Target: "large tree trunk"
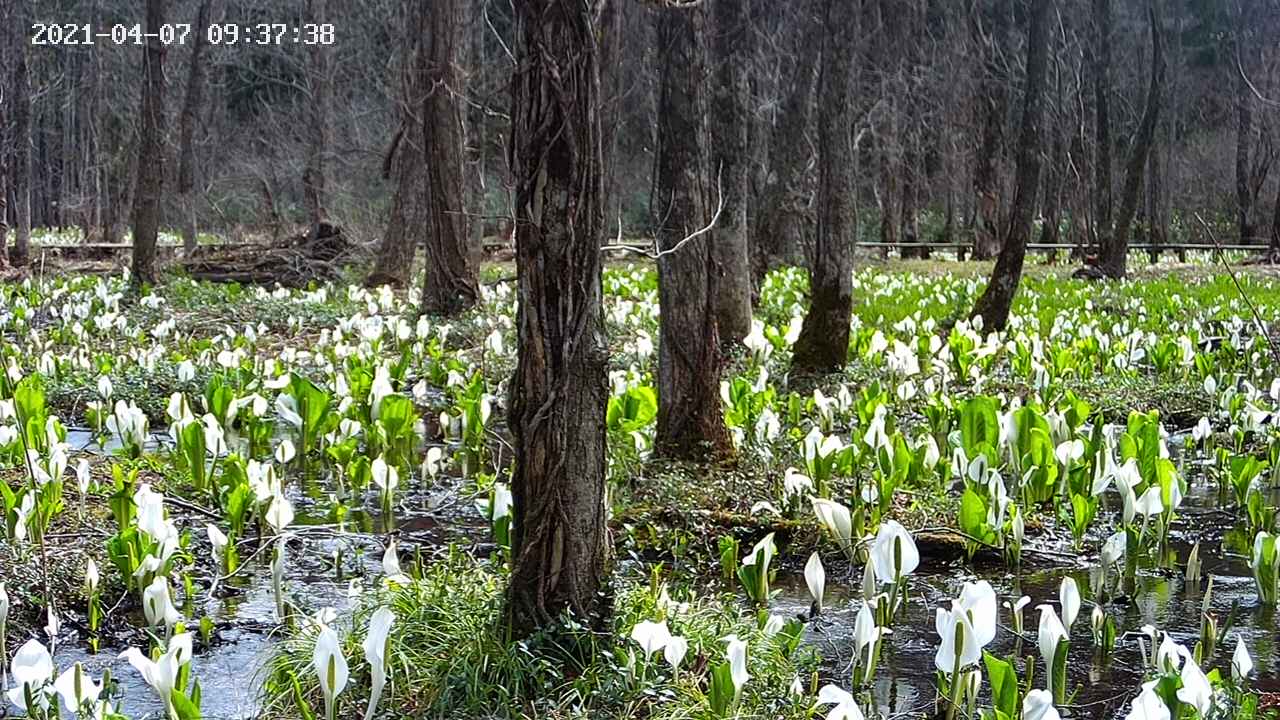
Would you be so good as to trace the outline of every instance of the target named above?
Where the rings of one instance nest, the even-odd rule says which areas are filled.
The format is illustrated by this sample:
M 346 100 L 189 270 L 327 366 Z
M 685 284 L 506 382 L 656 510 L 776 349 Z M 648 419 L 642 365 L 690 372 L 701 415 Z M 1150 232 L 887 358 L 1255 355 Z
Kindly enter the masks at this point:
M 32 116 L 29 71 L 29 45 L 24 35 L 30 24 L 30 2 L 18 2 L 17 7 L 18 23 L 6 32 L 11 32 L 15 41 L 14 58 L 12 111 L 13 115 L 13 167 L 15 244 L 9 260 L 15 266 L 25 266 L 29 261 L 32 214 L 31 198 L 33 181 L 32 170 Z
M 487 165 L 486 122 L 487 107 L 484 101 L 477 100 L 464 104 L 462 109 L 464 146 L 463 156 L 464 206 L 467 210 L 468 247 L 474 264 L 478 267 L 484 257 L 487 215 L 486 195 L 487 191 L 486 169 Z M 462 7 L 461 50 L 462 85 L 472 96 L 478 92 L 488 58 L 485 48 L 486 39 L 490 34 L 485 18 L 489 0 L 465 0 Z
M 1047 245 L 1058 245 L 1061 241 L 1061 231 L 1060 227 L 1061 215 L 1063 182 L 1066 172 L 1065 166 L 1067 161 L 1063 127 L 1065 120 L 1063 105 L 1062 69 L 1060 60 L 1054 60 L 1054 101 L 1048 118 L 1049 134 L 1052 139 L 1049 166 L 1044 178 L 1043 199 L 1044 206 L 1040 242 Z M 1057 254 L 1057 249 L 1051 249 L 1049 257 L 1054 258 Z
M 1041 135 L 1047 70 L 1049 10 L 1052 0 L 1031 0 L 1028 37 L 1027 77 L 1020 133 L 1018 141 L 1016 182 L 1009 228 L 988 285 L 972 311 L 971 317 L 982 317 L 984 330 L 1003 330 L 1007 325 L 1012 303 L 1020 283 L 1026 251 L 1033 225 L 1041 167 Z
M 1110 108 L 1111 36 L 1113 29 L 1111 0 L 1093 0 L 1093 29 L 1097 44 L 1093 52 L 1093 67 L 1095 98 L 1094 209 L 1094 224 L 1095 240 L 1100 248 L 1106 248 L 1113 230 L 1112 143 L 1111 137 Z
M 1163 248 L 1168 242 L 1168 218 L 1164 211 L 1165 201 L 1165 171 L 1160 151 L 1153 151 L 1148 156 L 1146 207 L 1149 226 L 1148 235 L 1150 246 L 1148 252 L 1150 261 L 1154 263 L 1158 262 Z M 1162 123 L 1158 130 L 1161 137 L 1156 141 L 1161 145 L 1167 147 L 1168 141 L 1167 123 Z
M 467 217 L 464 205 L 463 140 L 460 100 L 462 90 L 457 63 L 462 27 L 460 0 L 434 0 L 429 11 L 429 49 L 422 88 L 425 94 L 423 108 L 426 179 L 426 210 L 428 225 L 425 241 L 426 259 L 421 310 L 426 313 L 448 315 L 460 312 L 474 305 L 479 296 L 476 269 L 468 244 Z
M 703 230 L 712 222 L 714 185 L 709 170 L 708 108 L 702 79 L 706 69 L 705 25 L 706 9 L 700 6 L 659 11 L 657 36 L 661 84 L 658 114 L 658 149 L 653 216 L 658 220 L 660 328 L 656 449 L 663 456 L 689 459 L 730 452 L 731 447 L 722 413 L 718 389 L 722 362 L 715 310 L 716 282 L 709 236 Z
M 388 285 L 401 288 L 410 282 L 415 251 L 415 238 L 429 225 L 423 209 L 425 191 L 424 178 L 422 123 L 416 121 L 416 114 L 405 118 L 406 124 L 398 131 L 384 163 L 384 178 L 394 183 L 387 223 L 375 260 L 374 266 L 364 283 L 368 288 Z
M 1252 187 L 1251 145 L 1254 133 L 1253 120 L 1253 97 L 1243 68 L 1245 37 L 1249 30 L 1243 8 L 1238 8 L 1233 48 L 1235 56 L 1228 61 L 1229 72 L 1234 78 L 1236 119 L 1235 184 L 1237 207 L 1237 222 L 1240 244 L 1250 243 L 1256 234 L 1253 220 L 1256 195 Z
M 849 29 L 857 26 L 857 6 L 846 0 L 826 0 L 820 96 L 824 99 L 819 112 L 819 144 L 818 228 L 816 260 L 810 272 L 811 297 L 810 306 L 794 349 L 792 369 L 802 373 L 839 371 L 846 363 L 849 343 L 852 284 L 852 244 L 857 234 L 853 205 L 855 160 L 851 136 L 855 105 L 850 96 L 854 51 L 853 43 L 847 40 Z
M 926 128 L 922 117 L 924 88 L 921 45 L 927 35 L 923 4 L 908 2 L 896 12 L 901 28 L 893 38 L 899 43 L 901 59 L 898 69 L 902 124 L 898 134 L 901 151 L 899 170 L 901 177 L 901 199 L 899 205 L 899 249 L 902 257 L 927 258 L 929 249 L 920 233 L 919 216 L 923 195 L 929 184 L 925 161 Z
M 333 72 L 330 66 L 331 48 L 323 43 L 316 43 L 311 47 L 310 90 L 311 95 L 308 116 L 308 138 L 306 160 L 302 179 L 304 203 L 306 210 L 310 237 L 313 241 L 322 234 L 322 226 L 328 223 L 327 171 L 326 167 L 330 141 L 330 110 L 333 81 Z M 309 23 L 320 24 L 328 22 L 327 0 L 310 0 L 307 15 Z
M 507 623 L 514 637 L 523 638 L 556 622 L 566 610 L 593 628 L 602 626 L 610 605 L 601 590 L 607 575 L 608 544 L 605 511 L 605 413 L 608 399 L 607 362 L 603 323 L 600 246 L 604 239 L 603 168 L 594 3 L 581 0 L 523 0 L 517 3 L 516 70 L 513 86 L 511 165 L 515 183 L 517 221 L 515 226 L 518 287 L 518 363 L 511 385 L 510 423 L 516 452 L 512 483 L 515 514 L 512 567 L 507 598 Z
M 207 33 L 203 29 L 208 27 L 212 16 L 212 0 L 202 0 L 197 16 L 185 98 L 179 121 L 180 147 L 179 152 L 178 193 L 183 219 L 183 237 L 184 253 L 190 255 L 197 247 L 197 223 L 193 193 L 195 184 L 196 164 L 194 144 L 194 130 L 203 105 L 204 88 L 207 72 L 204 60 L 207 44 Z
M 750 66 L 749 40 L 752 31 L 749 25 L 748 9 L 744 0 L 713 0 L 712 7 L 714 12 L 715 90 L 712 115 L 713 171 L 717 179 L 717 193 L 722 196 L 723 208 L 712 236 L 712 253 L 717 288 L 713 301 L 721 342 L 730 343 L 743 339 L 750 331 L 752 319 L 748 224 L 748 106 L 750 90 L 748 72 Z
M 806 136 L 810 123 L 821 43 L 807 42 L 802 37 L 794 73 L 769 141 L 770 170 L 761 199 L 756 222 L 751 228 L 754 239 L 752 243 L 753 285 L 757 289 L 770 268 L 776 263 L 794 263 L 800 260 L 805 243 L 803 238 L 810 221 L 807 210 L 809 202 L 808 182 L 811 154 Z M 802 11 L 802 29 L 807 31 L 817 30 Z
M 384 157 L 382 172 L 383 178 L 394 182 L 389 215 L 373 268 L 365 281 L 367 287 L 386 285 L 401 287 L 409 283 L 415 251 L 415 240 L 427 223 L 422 211 L 425 188 L 424 182 L 423 141 L 424 124 L 420 117 L 423 98 L 421 87 L 425 78 L 425 51 L 419 39 L 426 37 L 426 7 L 417 0 L 407 0 L 404 4 L 407 30 L 402 45 L 399 91 L 397 112 L 400 124 Z
M 981 17 L 982 22 L 974 28 L 974 34 L 982 46 L 983 65 L 978 97 L 981 137 L 974 173 L 975 218 L 974 259 L 990 259 L 1000 252 L 1001 181 L 999 175 L 1000 160 L 1004 153 L 1006 116 L 1008 112 L 1007 53 L 1009 46 L 1009 0 L 982 0 L 982 15 L 972 14 L 976 23 Z
M 1099 270 L 1109 278 L 1121 278 L 1125 276 L 1131 228 L 1136 212 L 1146 164 L 1154 138 L 1159 116 L 1164 75 L 1162 40 L 1155 0 L 1149 0 L 1148 13 L 1151 26 L 1152 50 L 1151 78 L 1145 107 L 1138 130 L 1133 140 L 1126 166 L 1126 174 L 1114 230 L 1105 240 L 1099 260 Z
M 146 26 L 149 37 L 143 52 L 143 86 L 136 188 L 133 207 L 133 227 L 132 282 L 135 287 L 156 282 L 155 260 L 164 173 L 165 157 L 163 142 L 165 128 L 164 101 L 165 84 L 163 66 L 166 49 L 158 37 L 159 29 L 164 22 L 166 0 L 146 0 Z

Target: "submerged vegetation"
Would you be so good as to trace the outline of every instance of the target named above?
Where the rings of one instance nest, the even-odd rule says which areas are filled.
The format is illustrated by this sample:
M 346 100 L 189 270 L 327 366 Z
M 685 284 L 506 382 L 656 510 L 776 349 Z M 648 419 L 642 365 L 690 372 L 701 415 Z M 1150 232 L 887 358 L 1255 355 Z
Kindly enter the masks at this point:
M 1251 718 L 1271 714 L 1279 660 L 1273 613 L 1280 587 L 1276 505 L 1280 479 L 1280 388 L 1270 342 L 1280 310 L 1280 282 L 1250 273 L 1240 279 L 1258 317 L 1226 278 L 1206 270 L 1100 286 L 1036 268 L 1025 282 L 1006 331 L 993 333 L 962 317 L 982 286 L 976 276 L 919 263 L 858 269 L 847 372 L 796 378 L 787 373 L 808 290 L 801 272 L 777 271 L 765 280 L 753 326 L 725 371 L 719 397 L 736 456 L 710 468 L 654 459 L 657 286 L 652 268 L 620 264 L 604 274 L 611 393 L 606 419 L 614 568 L 606 590 L 613 615 L 599 627 L 565 615 L 558 630 L 515 642 L 505 632 L 506 587 L 520 515 L 513 499 L 506 394 L 515 354 L 512 287 L 496 274 L 481 288 L 481 306 L 453 321 L 421 316 L 396 292 L 337 285 L 271 291 L 177 280 L 132 300 L 121 276 L 44 280 L 0 287 L 0 495 L 3 499 L 0 623 L 8 700 L 33 717 L 213 717 L 228 694 L 255 698 L 243 715 L 278 717 L 461 717 L 844 718 L 935 715 L 1035 720 L 1065 714 L 1143 718 Z

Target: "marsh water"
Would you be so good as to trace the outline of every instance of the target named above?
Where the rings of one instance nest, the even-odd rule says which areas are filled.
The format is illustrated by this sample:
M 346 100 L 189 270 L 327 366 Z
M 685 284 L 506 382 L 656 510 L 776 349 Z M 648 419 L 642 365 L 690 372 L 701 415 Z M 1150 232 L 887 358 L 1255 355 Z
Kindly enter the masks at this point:
M 1028 596 L 1022 637 L 1013 633 L 1009 609 L 1000 607 L 998 634 L 988 651 L 1005 658 L 1035 659 L 1037 678 L 1044 676 L 1036 640 L 1039 603 L 1051 604 L 1060 614 L 1059 589 L 1064 577 L 1073 577 L 1083 597 L 1082 608 L 1072 629 L 1068 663 L 1069 703 L 1062 709 L 1064 717 L 1099 718 L 1123 717 L 1142 680 L 1143 658 L 1138 639 L 1153 651 L 1141 628 L 1148 624 L 1168 633 L 1177 641 L 1193 649 L 1200 635 L 1202 611 L 1210 578 L 1209 612 L 1217 618 L 1220 630 L 1216 653 L 1201 664 L 1206 671 L 1213 666 L 1228 672 L 1237 634 L 1245 641 L 1257 666 L 1255 687 L 1265 692 L 1280 692 L 1280 644 L 1274 608 L 1260 604 L 1248 562 L 1249 542 L 1237 525 L 1237 514 L 1218 505 L 1218 492 L 1192 464 L 1188 471 L 1189 489 L 1171 532 L 1162 562 L 1140 565 L 1131 587 L 1114 588 L 1101 607 L 1116 621 L 1118 639 L 1115 651 L 1106 660 L 1096 656 L 1089 623 L 1091 610 L 1090 572 L 1099 562 L 1096 554 L 1074 552 L 1070 538 L 1041 537 L 1028 540 L 1021 572 L 1010 572 L 1001 561 L 967 563 L 926 557 L 910 580 L 911 600 L 886 641 L 870 697 L 880 717 L 932 715 L 937 695 L 934 656 L 938 643 L 933 611 L 957 597 L 965 580 L 989 580 L 1002 602 Z M 849 608 L 858 591 L 858 576 L 834 586 L 829 576 L 827 590 L 829 609 L 809 624 L 805 638 L 822 651 L 824 671 L 848 687 L 855 611 Z M 794 573 L 779 579 L 782 590 L 774 604 L 774 612 L 791 616 L 807 612 L 811 602 L 803 577 Z M 1199 540 L 1203 576 L 1198 588 L 1186 583 L 1184 567 L 1193 546 Z M 1086 547 L 1097 547 L 1102 538 L 1096 529 L 1109 526 L 1109 519 L 1100 513 Z M 1113 509 L 1119 505 L 1114 489 L 1108 499 Z M 1274 490 L 1268 502 L 1274 505 L 1278 499 Z M 1023 664 L 1015 660 L 1022 677 Z
M 981 578 L 990 581 L 1002 601 L 1029 595 L 1022 638 L 1012 632 L 1008 610 L 1001 607 L 999 632 L 989 650 L 998 655 L 1040 661 L 1035 639 L 1038 603 L 1058 604 L 1058 589 L 1063 577 L 1073 576 L 1085 600 L 1073 628 L 1068 673 L 1072 697 L 1062 714 L 1069 717 L 1106 718 L 1122 716 L 1141 681 L 1142 663 L 1138 642 L 1139 628 L 1150 623 L 1191 648 L 1198 638 L 1205 590 L 1187 586 L 1182 569 L 1193 544 L 1198 540 L 1205 582 L 1213 580 L 1210 610 L 1228 631 L 1221 636 L 1211 666 L 1227 668 L 1237 633 L 1246 640 L 1256 663 L 1257 687 L 1265 691 L 1280 691 L 1280 651 L 1273 609 L 1260 605 L 1246 558 L 1247 542 L 1236 528 L 1237 515 L 1218 504 L 1218 492 L 1190 462 L 1188 494 L 1171 533 L 1163 562 L 1140 567 L 1133 586 L 1104 603 L 1103 609 L 1115 618 L 1120 637 L 1115 652 L 1105 661 L 1095 656 L 1090 633 L 1090 568 L 1098 563 L 1096 555 L 1074 552 L 1069 537 L 1029 536 L 1022 569 L 1012 573 L 1000 559 L 967 561 L 926 556 L 910 581 L 910 600 L 886 642 L 870 699 L 880 717 L 932 716 L 936 694 L 934 609 L 955 597 L 964 581 Z M 423 560 L 457 542 L 482 555 L 490 551 L 486 527 L 457 483 L 401 492 L 391 528 L 377 511 L 351 510 L 339 533 L 325 482 L 292 483 L 289 490 L 298 512 L 289 545 L 285 583 L 290 601 L 302 613 L 349 607 L 348 584 L 354 579 L 368 586 L 381 576 L 381 556 L 387 537 L 397 536 L 402 558 L 421 553 Z M 276 612 L 266 552 L 255 555 L 249 550 L 237 575 L 221 581 L 213 592 L 201 591 L 184 613 L 193 618 L 208 616 L 216 623 L 211 643 L 197 642 L 191 671 L 201 684 L 203 716 L 212 720 L 258 718 L 264 665 L 275 642 Z M 808 623 L 805 638 L 821 652 L 823 679 L 848 686 L 858 576 L 839 578 L 828 573 L 826 611 Z M 95 676 L 108 667 L 117 682 L 124 711 L 132 717 L 163 717 L 163 708 L 137 674 L 116 656 L 124 647 L 104 646 L 98 654 L 87 654 L 83 639 L 64 635 L 55 652 L 58 667 L 80 660 Z M 781 570 L 771 611 L 787 616 L 806 615 L 811 601 L 799 571 Z M 1101 512 L 1084 547 L 1095 548 L 1111 519 Z M 377 508 L 373 496 L 348 500 L 352 508 Z M 189 518 L 194 536 L 204 520 Z M 1112 490 L 1111 507 L 1119 505 Z

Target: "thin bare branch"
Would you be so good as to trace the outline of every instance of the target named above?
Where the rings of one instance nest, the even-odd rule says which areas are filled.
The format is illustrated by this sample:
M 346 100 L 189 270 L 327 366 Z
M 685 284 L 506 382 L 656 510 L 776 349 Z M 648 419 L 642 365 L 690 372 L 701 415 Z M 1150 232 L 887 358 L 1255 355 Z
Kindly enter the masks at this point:
M 621 218 L 619 216 L 617 243 L 603 246 L 601 251 L 614 250 L 622 250 L 642 255 L 656 261 L 677 252 L 689 242 L 711 231 L 716 225 L 723 212 L 725 202 L 720 174 L 717 173 L 717 191 L 718 199 L 716 211 L 706 226 L 688 235 L 668 249 L 659 251 L 652 251 L 621 244 L 622 236 Z

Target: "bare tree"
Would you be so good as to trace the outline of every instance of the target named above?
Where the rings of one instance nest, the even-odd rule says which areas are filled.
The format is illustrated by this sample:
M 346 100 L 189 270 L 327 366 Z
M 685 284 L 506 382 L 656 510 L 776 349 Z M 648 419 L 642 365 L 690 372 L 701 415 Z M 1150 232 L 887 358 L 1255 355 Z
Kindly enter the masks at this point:
M 810 271 L 810 306 L 794 349 L 792 369 L 799 372 L 837 372 L 847 361 L 852 303 L 852 243 L 856 235 L 856 220 L 853 207 L 855 158 L 851 135 L 854 112 L 850 90 L 852 79 L 854 48 L 845 35 L 848 29 L 857 25 L 857 4 L 841 0 L 824 0 L 824 11 L 820 96 L 825 99 L 818 113 L 819 143 L 818 226 L 815 261 Z
M 1112 142 L 1110 111 L 1113 19 L 1112 0 L 1093 0 L 1093 30 L 1096 40 L 1093 59 L 1095 106 L 1094 180 L 1094 216 L 1095 240 L 1099 247 L 1105 247 L 1113 230 Z
M 14 41 L 13 58 L 12 101 L 13 127 L 12 131 L 14 215 L 15 244 L 8 261 L 15 266 L 25 266 L 28 262 L 32 220 L 31 194 L 33 181 L 32 166 L 32 114 L 31 87 L 29 69 L 30 53 L 29 44 L 24 36 L 31 20 L 30 14 L 31 2 L 16 2 L 18 22 L 10 28 Z
M 982 50 L 983 65 L 976 98 L 981 131 L 980 146 L 975 159 L 974 186 L 976 208 L 974 254 L 975 259 L 988 259 L 1000 252 L 1001 232 L 1001 203 L 1000 159 L 1004 152 L 1005 118 L 1009 108 L 1006 49 L 1010 46 L 1009 31 L 1011 8 L 1008 0 L 981 0 L 971 15 L 974 35 Z
M 1007 324 L 1013 300 L 1019 287 L 1027 246 L 1031 236 L 1041 169 L 1041 128 L 1043 120 L 1047 70 L 1049 10 L 1053 0 L 1031 0 L 1027 46 L 1027 74 L 1021 125 L 1017 149 L 1017 167 L 1012 212 L 1007 232 L 987 287 L 976 303 L 970 317 L 981 317 L 985 329 L 1003 329 Z
M 468 243 L 467 218 L 464 206 L 463 143 L 460 75 L 457 64 L 461 42 L 461 0 L 435 0 L 429 11 L 429 47 L 422 86 L 424 95 L 422 118 L 425 125 L 423 132 L 426 174 L 426 212 L 428 226 L 425 238 L 426 262 L 422 300 L 422 312 L 437 314 L 454 314 L 472 306 L 478 299 L 478 279 Z
M 513 84 L 511 158 L 515 189 L 518 308 L 518 364 L 511 385 L 510 423 L 516 448 L 512 487 L 516 519 L 512 543 L 513 560 L 507 596 L 507 623 L 512 635 L 520 639 L 554 624 L 566 612 L 596 628 L 609 610 L 601 587 L 607 577 L 608 544 L 605 511 L 605 412 L 609 394 L 603 322 L 600 247 L 604 237 L 603 141 L 600 115 L 596 3 L 582 0 L 523 0 L 517 3 L 516 70 Z
M 809 210 L 810 188 L 807 181 L 812 163 L 810 144 L 806 136 L 810 128 L 821 43 L 811 41 L 811 33 L 818 31 L 808 1 L 795 4 L 797 16 L 797 54 L 794 70 L 787 80 L 777 122 L 772 129 L 769 145 L 771 149 L 768 175 L 759 203 L 756 220 L 751 228 L 752 242 L 753 283 L 757 289 L 771 265 L 778 262 L 798 263 L 803 260 L 806 228 L 812 224 Z
M 407 284 L 412 274 L 416 238 L 428 224 L 423 211 L 425 191 L 424 135 L 425 123 L 422 118 L 423 98 L 422 84 L 428 79 L 426 50 L 420 41 L 427 36 L 425 4 L 417 0 L 406 0 L 403 4 L 406 34 L 400 58 L 396 102 L 400 123 L 384 156 L 382 178 L 393 181 L 390 212 L 372 271 L 364 282 L 371 287 L 387 284 L 399 287 Z
M 183 230 L 184 252 L 190 255 L 197 247 L 197 223 L 194 200 L 192 196 L 195 184 L 196 158 L 194 143 L 195 126 L 202 111 L 207 72 L 205 56 L 207 52 L 208 34 L 205 30 L 209 25 L 213 16 L 213 0 L 201 0 L 197 15 L 185 97 L 179 119 L 179 151 L 178 194 L 183 216 Z
M 706 8 L 697 4 L 658 11 L 657 36 L 661 87 L 658 108 L 658 149 L 654 200 L 660 255 L 658 259 L 660 316 L 658 383 L 659 404 L 655 445 L 658 452 L 666 457 L 691 458 L 730 453 L 732 447 L 724 423 L 718 391 L 722 360 L 714 301 L 717 294 L 710 240 L 703 230 L 713 224 L 715 195 L 722 199 L 723 188 L 714 188 L 709 166 L 708 109 L 703 80 L 706 72 Z
M 1249 59 L 1253 55 L 1251 39 L 1259 22 L 1256 6 L 1243 2 L 1237 2 L 1234 9 L 1235 23 L 1231 44 L 1232 57 L 1225 69 L 1230 74 L 1235 91 L 1236 131 L 1235 166 L 1235 186 L 1238 231 L 1241 244 L 1251 244 L 1259 235 L 1256 213 L 1260 210 L 1261 195 L 1276 156 L 1276 152 L 1266 115 L 1255 119 L 1254 107 L 1256 100 L 1248 75 Z
M 712 239 L 712 253 L 716 283 L 714 307 L 722 342 L 730 343 L 743 339 L 751 330 L 751 287 L 749 275 L 748 188 L 748 106 L 750 91 L 748 75 L 750 29 L 747 3 L 743 0 L 715 0 L 712 4 L 714 41 L 715 88 L 712 109 L 713 168 L 724 194 L 724 206 Z
M 309 227 L 309 237 L 313 240 L 328 232 L 322 227 L 328 223 L 327 194 L 327 157 L 330 150 L 331 135 L 330 118 L 333 84 L 333 70 L 330 66 L 332 51 L 326 43 L 314 43 L 311 48 L 310 68 L 309 72 L 310 98 L 308 117 L 308 137 L 305 168 L 302 175 L 303 193 Z M 327 0 L 308 0 L 308 21 L 317 26 L 328 22 Z
M 1151 29 L 1152 59 L 1150 82 L 1145 106 L 1138 130 L 1133 140 L 1126 165 L 1125 180 L 1122 188 L 1121 202 L 1114 229 L 1105 235 L 1100 255 L 1098 269 L 1106 276 L 1112 278 L 1122 278 L 1126 275 L 1127 258 L 1132 225 L 1136 212 L 1146 164 L 1152 146 L 1159 117 L 1164 76 L 1163 46 L 1158 7 L 1159 0 L 1148 0 L 1148 12 Z
M 163 142 L 165 127 L 164 97 L 165 85 L 163 66 L 166 50 L 159 36 L 160 28 L 164 23 L 166 0 L 146 0 L 146 25 L 148 37 L 142 55 L 142 73 L 144 80 L 137 171 L 137 188 L 132 211 L 133 237 L 132 272 L 131 279 L 135 287 L 148 283 L 153 284 L 157 281 L 155 263 L 165 165 Z

